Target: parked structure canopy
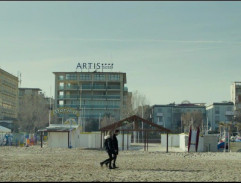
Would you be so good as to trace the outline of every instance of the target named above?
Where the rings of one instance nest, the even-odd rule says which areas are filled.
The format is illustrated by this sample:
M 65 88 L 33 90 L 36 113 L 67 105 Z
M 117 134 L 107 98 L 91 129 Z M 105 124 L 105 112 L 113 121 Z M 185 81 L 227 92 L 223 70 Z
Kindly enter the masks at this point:
M 167 153 L 168 151 L 168 133 L 170 133 L 172 131 L 168 129 L 163 127 L 164 126 L 159 125 L 135 115 L 129 117 L 116 122 L 101 128 L 100 127 L 101 135 L 101 149 L 102 147 L 102 133 L 104 133 L 104 136 L 107 131 L 113 131 L 116 129 L 117 129 L 123 132 L 123 139 L 124 137 L 124 132 L 137 131 L 142 131 L 145 133 L 144 150 L 148 149 L 148 132 L 153 131 L 165 132 L 167 135 Z M 147 125 L 143 125 L 143 129 L 142 126 L 142 122 Z M 123 145 L 122 147 L 124 148 L 124 145 L 122 144 Z

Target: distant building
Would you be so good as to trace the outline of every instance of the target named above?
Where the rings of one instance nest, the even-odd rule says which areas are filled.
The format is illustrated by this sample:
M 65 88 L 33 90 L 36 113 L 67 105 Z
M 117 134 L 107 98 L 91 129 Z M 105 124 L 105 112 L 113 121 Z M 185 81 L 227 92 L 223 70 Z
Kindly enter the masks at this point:
M 0 120 L 6 120 L 10 121 L 15 120 L 17 119 L 18 107 L 18 78 L 15 76 L 1 69 L 0 70 Z
M 126 73 L 116 72 L 94 72 L 54 72 L 55 76 L 55 103 L 54 108 L 67 107 L 73 108 L 79 110 L 80 114 L 81 120 L 86 122 L 86 126 L 87 125 L 93 122 L 98 123 L 103 116 L 113 117 L 116 121 L 121 119 L 122 111 L 125 104 L 128 94 L 128 89 L 125 85 L 127 81 L 126 78 Z M 74 118 L 78 120 L 76 116 L 72 114 L 67 114 L 63 115 L 58 115 L 60 122 L 64 117 L 64 121 L 70 118 Z M 94 129 L 97 130 L 98 126 Z
M 189 112 L 191 112 L 198 111 L 202 113 L 203 117 L 203 124 L 205 127 L 206 121 L 206 113 L 205 104 L 201 103 L 195 103 L 193 104 L 187 101 L 185 101 L 180 104 L 176 104 L 174 103 L 166 105 L 154 105 L 152 108 L 152 121 L 155 123 L 171 130 L 174 132 L 179 132 L 177 133 L 183 132 L 183 129 L 181 119 L 182 114 Z
M 23 96 L 28 95 L 35 96 L 40 95 L 42 90 L 38 88 L 19 88 L 19 99 L 22 99 Z
M 234 106 L 234 115 L 236 114 L 238 110 L 241 110 L 241 82 L 233 82 L 231 86 L 231 101 L 233 102 Z
M 209 126 L 209 128 L 210 126 L 212 131 L 217 131 L 219 127 L 219 123 L 222 122 L 227 122 L 225 123 L 232 121 L 234 114 L 234 106 L 233 102 L 222 102 L 220 103 L 214 103 L 206 107 L 207 115 Z

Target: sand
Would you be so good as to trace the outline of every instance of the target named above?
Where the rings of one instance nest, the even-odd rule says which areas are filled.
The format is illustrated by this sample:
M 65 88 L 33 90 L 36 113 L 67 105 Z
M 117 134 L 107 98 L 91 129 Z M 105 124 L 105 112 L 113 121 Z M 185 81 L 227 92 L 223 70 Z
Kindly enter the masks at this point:
M 241 152 L 192 153 L 182 152 L 172 152 L 168 153 L 155 151 L 151 151 L 147 152 L 142 150 L 128 151 L 120 151 L 117 161 L 117 165 L 119 168 L 110 170 L 104 166 L 100 166 L 99 162 L 107 158 L 106 152 L 98 150 L 88 150 L 80 148 L 67 149 L 61 148 L 52 148 L 36 146 L 29 147 L 0 147 L 0 182 L 9 181 L 25 182 L 32 181 L 36 182 L 43 181 L 79 181 L 112 182 L 116 181 L 133 182 L 169 181 L 173 182 L 196 181 L 232 181 L 241 182 Z

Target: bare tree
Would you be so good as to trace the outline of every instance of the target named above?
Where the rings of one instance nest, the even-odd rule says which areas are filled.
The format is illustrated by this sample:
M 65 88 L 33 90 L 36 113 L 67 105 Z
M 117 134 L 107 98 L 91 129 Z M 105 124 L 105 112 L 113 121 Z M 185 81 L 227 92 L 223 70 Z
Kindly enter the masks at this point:
M 124 103 L 123 108 L 121 112 L 122 112 L 121 114 L 121 118 L 124 118 L 134 115 L 133 103 L 133 99 L 132 96 L 133 96 L 131 92 L 129 92 L 124 101 Z
M 115 122 L 115 118 L 113 117 L 109 114 L 105 114 L 103 118 L 101 119 L 100 124 L 100 128 L 101 128 L 105 126 L 109 125 Z
M 127 97 L 127 100 L 125 102 L 124 108 L 122 112 L 122 117 L 124 118 L 128 117 L 132 115 L 140 115 L 138 116 L 142 117 L 142 114 L 144 118 L 144 114 L 147 112 L 145 111 L 149 111 L 149 102 L 144 94 L 142 94 L 136 90 L 131 95 L 130 93 Z M 150 116 L 149 114 L 148 117 Z
M 18 118 L 19 128 L 20 126 L 21 131 L 30 132 L 35 132 L 40 128 L 44 127 L 48 124 L 49 112 L 48 106 L 47 106 L 43 95 L 24 95 L 22 99 L 20 101 L 19 111 Z
M 182 120 L 182 124 L 184 128 L 184 132 L 188 132 L 191 124 L 193 128 L 196 129 L 197 127 L 201 127 L 203 122 L 203 116 L 201 112 L 197 111 L 195 111 L 191 112 L 183 113 L 181 116 Z

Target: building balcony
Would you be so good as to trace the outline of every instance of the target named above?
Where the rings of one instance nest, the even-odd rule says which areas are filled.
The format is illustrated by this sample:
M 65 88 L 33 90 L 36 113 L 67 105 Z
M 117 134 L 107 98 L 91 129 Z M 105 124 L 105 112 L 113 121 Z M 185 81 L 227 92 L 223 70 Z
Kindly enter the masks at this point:
M 163 113 L 157 113 L 156 116 L 163 116 Z
M 77 99 L 81 96 L 77 95 L 60 95 L 59 94 L 58 99 Z
M 121 107 L 117 105 L 107 106 L 109 105 L 81 105 L 82 110 L 83 108 L 88 109 L 118 109 Z
M 87 99 L 102 100 L 120 100 L 120 96 L 118 95 L 82 95 L 81 98 L 83 99 Z
M 120 90 L 120 86 L 107 86 L 107 89 L 110 90 Z
M 232 111 L 227 111 L 226 110 L 225 115 L 229 116 L 233 116 L 234 114 L 234 112 Z
M 93 86 L 93 89 L 96 90 L 106 90 L 106 86 Z
M 92 85 L 82 85 L 81 89 L 84 90 L 91 90 L 92 89 Z
M 80 88 L 80 86 L 76 85 L 72 85 L 74 86 L 65 86 L 65 89 L 68 90 L 72 90 L 72 89 L 76 90 Z
M 78 104 L 59 104 L 58 103 L 57 108 L 64 107 L 77 108 L 79 108 L 80 105 Z

